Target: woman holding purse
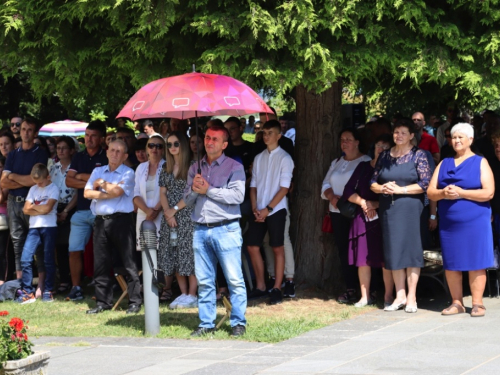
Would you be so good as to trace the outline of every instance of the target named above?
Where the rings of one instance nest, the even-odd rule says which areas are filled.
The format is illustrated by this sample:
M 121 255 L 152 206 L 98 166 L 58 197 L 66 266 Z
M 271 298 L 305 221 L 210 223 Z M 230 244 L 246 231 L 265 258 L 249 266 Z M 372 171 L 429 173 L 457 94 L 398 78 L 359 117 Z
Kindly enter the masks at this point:
M 344 129 L 340 135 L 340 141 L 341 151 L 345 154 L 334 160 L 331 165 L 324 179 L 321 191 L 321 197 L 329 201 L 329 206 L 331 221 L 334 233 L 334 239 L 337 246 L 343 277 L 346 287 L 346 291 L 336 299 L 340 303 L 350 303 L 357 300 L 356 293 L 356 270 L 354 266 L 349 265 L 348 258 L 348 253 L 349 233 L 351 220 L 340 213 L 337 204 L 343 193 L 346 184 L 359 163 L 372 160 L 369 156 L 363 154 L 360 149 L 360 137 L 355 129 Z

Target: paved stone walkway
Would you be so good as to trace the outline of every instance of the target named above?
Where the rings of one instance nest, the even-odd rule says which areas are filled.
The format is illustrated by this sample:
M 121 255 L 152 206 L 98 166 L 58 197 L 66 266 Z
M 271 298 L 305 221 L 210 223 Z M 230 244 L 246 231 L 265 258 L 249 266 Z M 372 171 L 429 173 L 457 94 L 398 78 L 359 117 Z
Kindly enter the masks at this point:
M 485 298 L 486 314 L 485 318 L 471 318 L 469 314 L 444 317 L 439 314 L 443 304 L 431 303 L 419 308 L 418 314 L 409 314 L 402 311 L 388 313 L 378 310 L 323 328 L 277 344 L 254 343 L 241 340 L 184 340 L 141 338 L 77 338 L 45 337 L 34 340 L 36 351 L 50 350 L 51 354 L 49 370 L 51 375 L 66 374 L 76 375 L 85 374 L 135 374 L 160 375 L 189 374 L 267 374 L 496 374 L 500 374 L 500 299 Z M 472 306 L 469 298 L 464 301 L 466 306 Z

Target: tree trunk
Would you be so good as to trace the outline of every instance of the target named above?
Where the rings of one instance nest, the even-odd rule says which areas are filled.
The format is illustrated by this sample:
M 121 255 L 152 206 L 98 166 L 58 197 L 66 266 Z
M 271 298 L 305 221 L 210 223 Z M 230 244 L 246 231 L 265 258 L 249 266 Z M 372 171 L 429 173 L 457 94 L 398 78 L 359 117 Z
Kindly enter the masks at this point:
M 339 154 L 339 133 L 341 129 L 341 82 L 335 82 L 331 88 L 321 94 L 317 94 L 308 91 L 302 86 L 296 87 L 296 112 L 297 116 L 296 137 L 294 190 L 291 205 L 291 233 L 294 245 L 296 264 L 296 282 L 304 286 L 321 288 L 329 292 L 341 290 L 342 284 L 339 260 L 332 234 L 322 232 L 321 226 L 324 215 L 328 212 L 328 205 L 326 200 L 321 199 L 320 194 L 322 182 L 331 163 Z

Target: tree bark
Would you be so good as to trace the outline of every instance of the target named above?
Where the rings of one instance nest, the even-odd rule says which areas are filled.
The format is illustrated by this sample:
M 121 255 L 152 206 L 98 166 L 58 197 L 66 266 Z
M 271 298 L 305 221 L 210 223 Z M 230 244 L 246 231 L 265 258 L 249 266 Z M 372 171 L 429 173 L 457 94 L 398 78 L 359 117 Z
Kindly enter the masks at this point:
M 296 264 L 296 273 L 295 278 L 297 283 L 309 287 L 318 287 L 329 292 L 342 290 L 343 282 L 340 276 L 340 265 L 337 250 L 335 246 L 332 234 L 322 232 L 321 226 L 324 215 L 328 212 L 328 205 L 326 200 L 321 199 L 320 195 L 322 182 L 331 163 L 339 154 L 339 134 L 341 130 L 341 82 L 332 83 L 332 88 L 319 94 L 308 91 L 302 86 L 296 87 L 296 111 L 297 117 L 295 155 L 295 167 L 294 188 L 291 206 L 291 234 L 294 245 Z

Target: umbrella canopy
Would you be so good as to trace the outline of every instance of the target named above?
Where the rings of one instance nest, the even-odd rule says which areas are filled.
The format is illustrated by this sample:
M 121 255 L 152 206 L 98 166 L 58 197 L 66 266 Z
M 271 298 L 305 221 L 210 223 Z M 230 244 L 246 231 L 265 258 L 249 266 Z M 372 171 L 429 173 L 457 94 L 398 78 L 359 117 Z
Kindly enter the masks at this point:
M 134 95 L 116 117 L 127 117 L 133 120 L 166 117 L 182 119 L 204 116 L 226 115 L 239 116 L 256 113 L 274 113 L 270 108 L 256 92 L 242 82 L 228 76 L 200 73 L 190 73 L 161 79 L 149 83 L 143 87 Z
M 70 120 L 64 120 L 46 124 L 39 130 L 39 136 L 60 136 L 64 135 L 73 136 L 81 136 L 85 134 L 85 130 L 88 124 L 88 123 L 78 121 Z

